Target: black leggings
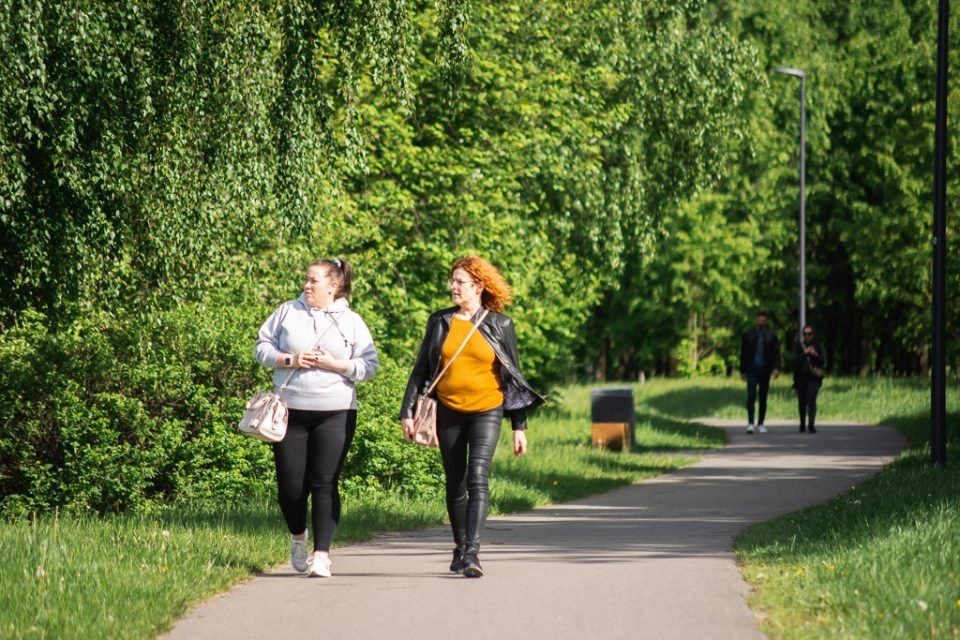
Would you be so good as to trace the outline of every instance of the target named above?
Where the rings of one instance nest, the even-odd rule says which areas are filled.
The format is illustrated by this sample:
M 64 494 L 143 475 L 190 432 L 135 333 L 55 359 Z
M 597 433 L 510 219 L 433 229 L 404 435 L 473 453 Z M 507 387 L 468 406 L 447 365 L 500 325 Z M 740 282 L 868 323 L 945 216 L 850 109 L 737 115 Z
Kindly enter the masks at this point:
M 328 551 L 339 521 L 341 505 L 339 489 L 339 475 L 356 429 L 357 410 L 323 411 L 290 410 L 286 437 L 273 446 L 278 488 L 278 501 L 290 533 L 296 535 L 306 531 L 306 509 L 308 496 L 312 497 L 312 523 L 314 539 L 314 550 Z
M 800 420 L 800 427 L 805 429 L 805 425 L 810 428 L 815 428 L 816 406 L 817 397 L 822 383 L 821 379 L 801 377 L 795 382 L 795 387 L 798 399 L 798 403 Z
M 458 546 L 474 551 L 478 551 L 489 507 L 489 469 L 497 446 L 503 415 L 503 406 L 480 413 L 460 413 L 438 402 L 437 426 L 439 445 L 445 473 L 446 503 L 455 542 Z

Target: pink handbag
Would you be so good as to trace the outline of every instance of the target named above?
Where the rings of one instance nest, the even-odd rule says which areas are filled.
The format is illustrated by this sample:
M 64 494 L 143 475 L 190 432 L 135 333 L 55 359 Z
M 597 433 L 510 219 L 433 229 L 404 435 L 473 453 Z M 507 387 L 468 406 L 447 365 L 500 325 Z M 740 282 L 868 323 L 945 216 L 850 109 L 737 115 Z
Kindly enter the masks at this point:
M 488 314 L 488 309 L 484 309 L 476 324 L 471 328 L 463 342 L 451 359 L 437 376 L 425 393 L 418 396 L 414 409 L 414 433 L 411 441 L 419 445 L 433 448 L 438 446 L 436 422 L 437 404 L 435 400 L 429 397 L 440 379 L 463 350 L 469 340 Z
M 412 441 L 419 445 L 433 448 L 438 447 L 438 443 L 436 427 L 436 401 L 426 395 L 419 395 L 414 410 L 414 433 Z
M 238 425 L 239 431 L 256 438 L 268 442 L 280 442 L 285 436 L 287 427 L 288 411 L 279 394 L 272 392 L 257 392 L 246 404 L 246 412 Z

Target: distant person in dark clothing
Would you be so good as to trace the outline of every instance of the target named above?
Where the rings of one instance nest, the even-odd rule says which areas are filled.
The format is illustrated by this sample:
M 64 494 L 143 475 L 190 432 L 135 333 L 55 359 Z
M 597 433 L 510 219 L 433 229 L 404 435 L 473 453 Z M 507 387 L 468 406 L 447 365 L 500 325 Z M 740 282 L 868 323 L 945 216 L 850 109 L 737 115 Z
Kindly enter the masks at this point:
M 753 434 L 755 429 L 754 416 L 754 409 L 759 389 L 759 411 L 756 428 L 759 433 L 766 433 L 764 422 L 766 411 L 768 390 L 771 377 L 775 378 L 779 376 L 780 360 L 779 342 L 776 336 L 768 327 L 768 315 L 762 311 L 757 313 L 754 328 L 745 332 L 742 337 L 740 361 L 740 376 L 747 381 L 747 401 L 748 421 L 747 434 Z
M 794 385 L 798 399 L 800 421 L 799 432 L 805 432 L 816 433 L 815 424 L 817 394 L 821 387 L 824 374 L 823 370 L 824 364 L 823 349 L 812 327 L 808 325 L 802 329 L 802 339 L 794 345 L 793 361 Z

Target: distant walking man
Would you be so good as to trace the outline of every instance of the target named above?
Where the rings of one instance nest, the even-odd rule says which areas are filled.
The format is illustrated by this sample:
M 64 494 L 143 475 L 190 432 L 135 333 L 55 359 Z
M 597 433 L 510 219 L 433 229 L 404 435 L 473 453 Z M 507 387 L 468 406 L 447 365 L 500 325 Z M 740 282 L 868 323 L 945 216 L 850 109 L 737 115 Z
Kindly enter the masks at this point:
M 761 311 L 756 314 L 755 327 L 745 332 L 742 337 L 740 361 L 740 376 L 747 381 L 748 434 L 753 434 L 755 429 L 754 416 L 754 407 L 759 386 L 759 413 L 756 427 L 759 433 L 766 433 L 764 422 L 766 411 L 768 390 L 771 377 L 775 378 L 779 376 L 780 358 L 779 342 L 775 334 L 768 327 L 768 315 Z

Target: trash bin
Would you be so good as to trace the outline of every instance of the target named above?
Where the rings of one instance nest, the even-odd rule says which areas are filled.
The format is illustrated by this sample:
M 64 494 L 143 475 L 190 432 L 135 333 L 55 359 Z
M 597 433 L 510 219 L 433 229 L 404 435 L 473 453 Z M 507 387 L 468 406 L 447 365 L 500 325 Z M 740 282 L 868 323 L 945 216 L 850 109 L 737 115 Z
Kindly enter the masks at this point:
M 626 425 L 628 441 L 621 443 L 622 448 L 629 449 L 636 440 L 635 435 L 635 426 L 636 422 L 633 389 L 629 387 L 609 387 L 591 389 L 592 420 L 594 427 L 594 441 L 596 442 L 598 433 L 611 433 L 610 426 L 618 424 Z

